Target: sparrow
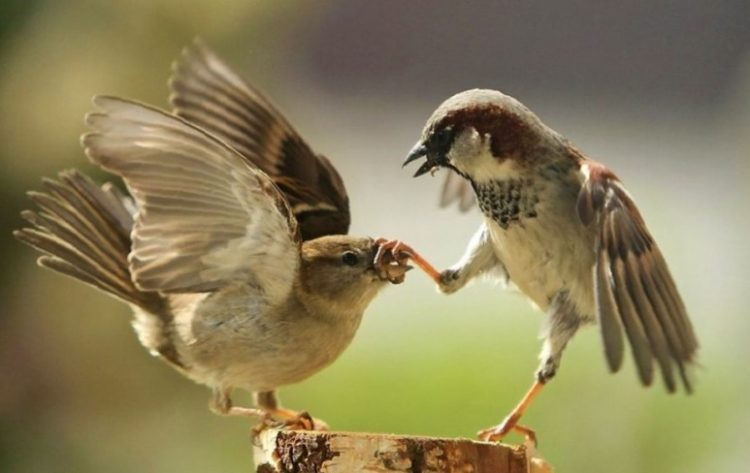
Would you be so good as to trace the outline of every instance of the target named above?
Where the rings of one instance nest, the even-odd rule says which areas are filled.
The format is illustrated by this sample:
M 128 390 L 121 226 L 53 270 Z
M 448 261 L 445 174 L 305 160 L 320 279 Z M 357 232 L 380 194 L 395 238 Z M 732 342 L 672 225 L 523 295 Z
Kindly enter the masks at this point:
M 253 417 L 307 428 L 326 427 L 305 413 L 282 408 L 275 394 L 280 386 L 300 382 L 332 363 L 350 343 L 369 304 L 385 285 L 402 282 L 408 267 L 405 256 L 381 250 L 377 266 L 374 259 L 385 240 L 346 235 L 350 221 L 348 196 L 341 178 L 328 159 L 313 152 L 270 101 L 232 71 L 202 43 L 198 42 L 185 50 L 170 81 L 174 114 L 123 98 L 99 96 L 93 100 L 98 110 L 85 116 L 90 131 L 80 138 L 89 161 L 124 180 L 129 196 L 110 183 L 99 186 L 82 173 L 74 170 L 60 173 L 58 179 L 44 179 L 45 191 L 29 193 L 37 208 L 21 213 L 30 225 L 13 233 L 18 239 L 43 253 L 37 263 L 95 287 L 128 304 L 133 309 L 133 325 L 142 345 L 190 379 L 211 388 L 210 409 L 218 414 Z M 234 406 L 230 395 L 235 388 L 255 393 L 256 407 Z
M 693 389 L 688 369 L 695 363 L 698 343 L 684 305 L 666 263 L 634 201 L 615 174 L 605 166 L 589 158 L 517 100 L 498 91 L 474 89 L 458 93 L 441 104 L 429 118 L 418 142 L 409 153 L 403 165 L 425 158 L 414 177 L 442 168 L 450 169 L 440 198 L 443 206 L 456 203 L 465 211 L 476 201 L 484 218 L 461 258 L 453 267 L 441 272 L 430 271 L 440 291 L 451 295 L 479 276 L 494 274 L 518 288 L 532 303 L 547 314 L 539 365 L 532 387 L 501 424 L 479 432 L 483 440 L 500 440 L 513 429 L 532 437 L 534 431 L 517 423 L 544 385 L 556 374 L 566 345 L 582 325 L 598 324 L 608 369 L 615 373 L 622 367 L 625 339 L 629 344 L 642 385 L 651 386 L 657 366 L 668 392 L 675 392 L 680 381 L 688 393 Z

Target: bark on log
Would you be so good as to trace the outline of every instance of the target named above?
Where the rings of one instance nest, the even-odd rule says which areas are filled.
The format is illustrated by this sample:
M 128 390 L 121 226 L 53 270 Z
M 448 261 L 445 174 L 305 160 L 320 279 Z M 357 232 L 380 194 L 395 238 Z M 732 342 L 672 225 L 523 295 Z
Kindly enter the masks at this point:
M 336 432 L 301 431 L 266 429 L 255 438 L 255 464 L 257 473 L 345 473 L 368 472 L 378 473 L 393 472 L 436 473 L 449 472 L 472 473 L 552 473 L 552 468 L 539 457 L 531 446 L 517 446 L 460 439 L 389 435 L 383 434 Z

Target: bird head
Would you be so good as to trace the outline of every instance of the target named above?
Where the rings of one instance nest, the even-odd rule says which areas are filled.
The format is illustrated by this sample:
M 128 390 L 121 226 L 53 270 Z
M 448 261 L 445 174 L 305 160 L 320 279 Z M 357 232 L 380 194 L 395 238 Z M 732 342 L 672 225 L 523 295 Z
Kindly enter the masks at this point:
M 402 282 L 405 274 L 412 267 L 400 264 L 374 265 L 374 259 L 380 245 L 372 238 L 362 238 L 345 235 L 331 235 L 304 242 L 301 251 L 302 257 L 300 273 L 300 281 L 306 293 L 320 301 L 335 307 L 357 310 L 364 310 L 381 289 L 390 282 L 396 284 Z
M 514 98 L 494 90 L 474 89 L 456 94 L 441 104 L 428 120 L 420 139 L 407 156 L 404 165 L 425 157 L 425 162 L 419 167 L 414 176 L 419 176 L 442 167 L 447 167 L 472 180 L 495 179 L 506 173 L 514 173 L 534 163 L 534 150 L 558 136 L 544 125 L 537 116 Z

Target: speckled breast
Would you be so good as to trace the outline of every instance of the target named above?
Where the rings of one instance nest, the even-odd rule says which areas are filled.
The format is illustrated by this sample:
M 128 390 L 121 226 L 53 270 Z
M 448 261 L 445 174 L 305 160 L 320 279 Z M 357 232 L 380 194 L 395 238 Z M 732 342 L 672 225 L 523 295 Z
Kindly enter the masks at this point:
M 514 179 L 491 181 L 479 184 L 474 184 L 478 205 L 485 216 L 491 219 L 504 229 L 509 228 L 512 224 L 521 222 L 522 219 L 529 219 L 538 217 L 536 207 L 539 202 L 539 198 L 532 179 Z

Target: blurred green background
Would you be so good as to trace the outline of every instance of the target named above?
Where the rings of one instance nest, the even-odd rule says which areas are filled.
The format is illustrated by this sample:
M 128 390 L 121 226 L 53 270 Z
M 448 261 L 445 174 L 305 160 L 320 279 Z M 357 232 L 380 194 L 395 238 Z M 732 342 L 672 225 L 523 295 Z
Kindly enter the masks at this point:
M 749 319 L 747 315 L 750 158 L 750 3 L 742 0 L 709 2 L 637 1 L 606 5 L 592 0 L 561 2 L 338 1 L 316 2 L 225 0 L 202 2 L 195 0 L 5 0 L 0 2 L 0 201 L 0 470 L 18 472 L 251 471 L 247 421 L 215 417 L 207 409 L 208 390 L 184 379 L 141 349 L 130 327 L 128 308 L 94 290 L 35 266 L 32 252 L 11 239 L 10 232 L 21 224 L 18 212 L 29 204 L 23 193 L 62 168 L 77 167 L 101 177 L 81 154 L 77 141 L 92 94 L 118 94 L 166 106 L 166 78 L 180 49 L 198 34 L 276 101 L 315 149 L 331 157 L 346 181 L 352 202 L 353 233 L 404 238 L 443 268 L 456 261 L 479 221 L 479 214 L 436 209 L 440 179 L 412 180 L 399 164 L 434 107 L 450 94 L 472 87 L 495 87 L 519 98 L 548 123 L 619 174 L 638 201 L 671 266 L 702 341 L 696 394 L 668 396 L 660 386 L 642 389 L 629 362 L 623 374 L 608 375 L 595 329 L 581 331 L 566 353 L 560 372 L 524 420 L 538 430 L 542 454 L 562 472 L 659 472 L 746 471 L 750 453 L 743 443 L 750 433 Z M 501 419 L 530 384 L 540 344 L 537 336 L 542 317 L 517 294 L 504 292 L 491 283 L 478 283 L 451 297 L 439 295 L 423 275 L 414 271 L 404 285 L 390 288 L 372 305 L 352 346 L 334 365 L 305 382 L 281 390 L 287 406 L 308 410 L 337 429 L 467 437 Z

